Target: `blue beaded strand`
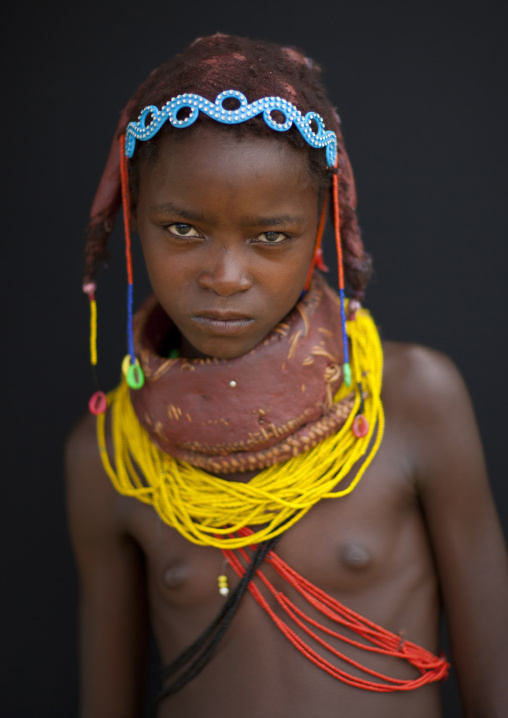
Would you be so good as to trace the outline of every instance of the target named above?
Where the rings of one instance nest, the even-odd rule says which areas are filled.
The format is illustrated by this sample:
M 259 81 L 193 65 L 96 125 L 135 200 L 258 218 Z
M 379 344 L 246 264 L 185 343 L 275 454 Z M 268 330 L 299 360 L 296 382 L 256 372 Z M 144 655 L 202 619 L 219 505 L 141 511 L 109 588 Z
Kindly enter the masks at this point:
M 345 295 L 345 290 L 341 287 L 339 290 L 342 332 L 344 361 L 343 368 L 343 378 L 346 386 L 350 386 L 352 382 L 352 377 L 349 356 L 349 352 L 348 339 L 346 331 Z
M 133 325 L 132 327 L 133 319 L 133 284 L 128 284 L 127 287 L 127 344 L 128 352 L 130 356 L 131 364 L 135 364 L 136 359 L 135 356 L 133 336 Z
M 133 283 L 127 284 L 127 335 L 128 351 L 130 359 L 130 363 L 127 370 L 126 379 L 128 386 L 132 389 L 139 389 L 143 386 L 145 381 L 144 374 L 135 357 L 133 335 Z

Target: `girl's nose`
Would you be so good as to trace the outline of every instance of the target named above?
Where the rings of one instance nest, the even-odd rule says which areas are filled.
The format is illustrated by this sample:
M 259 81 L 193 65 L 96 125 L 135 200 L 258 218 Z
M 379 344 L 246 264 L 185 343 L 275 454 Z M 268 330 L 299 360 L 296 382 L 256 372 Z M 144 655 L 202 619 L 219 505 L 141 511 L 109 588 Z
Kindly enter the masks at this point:
M 239 292 L 244 292 L 252 287 L 252 279 L 248 269 L 244 252 L 240 249 L 224 248 L 210 256 L 208 266 L 201 271 L 198 276 L 198 282 L 199 286 L 215 293 L 220 296 L 227 297 Z

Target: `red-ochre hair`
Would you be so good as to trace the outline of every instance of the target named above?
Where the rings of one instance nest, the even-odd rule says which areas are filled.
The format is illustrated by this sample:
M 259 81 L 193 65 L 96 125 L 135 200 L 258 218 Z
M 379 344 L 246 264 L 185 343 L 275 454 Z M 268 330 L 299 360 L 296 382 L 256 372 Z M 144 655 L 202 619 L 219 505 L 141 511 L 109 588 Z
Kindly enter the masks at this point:
M 356 193 L 353 176 L 340 128 L 340 120 L 328 97 L 321 80 L 321 68 L 298 50 L 274 43 L 218 34 L 196 40 L 184 51 L 152 72 L 127 104 L 121 116 L 107 165 L 94 201 L 87 230 L 84 283 L 93 281 L 100 262 L 107 255 L 106 244 L 121 202 L 118 137 L 125 132 L 128 122 L 137 120 L 141 109 L 150 104 L 160 107 L 173 97 L 185 92 L 198 94 L 212 101 L 224 90 L 234 89 L 243 93 L 250 103 L 265 96 L 279 96 L 294 104 L 304 114 L 313 110 L 321 115 L 327 127 L 337 134 L 340 219 L 345 274 L 353 297 L 362 298 L 371 270 L 370 257 L 364 252 L 356 216 Z M 155 161 L 160 140 L 170 132 L 176 137 L 195 131 L 204 124 L 220 132 L 273 137 L 274 133 L 259 116 L 239 125 L 224 126 L 201 114 L 190 128 L 179 130 L 166 123 L 154 138 L 146 142 L 138 142 L 130 166 L 132 196 L 136 197 L 140 163 Z M 321 196 L 330 182 L 324 151 L 310 147 L 293 126 L 289 131 L 277 133 L 277 138 L 307 153 L 310 173 Z

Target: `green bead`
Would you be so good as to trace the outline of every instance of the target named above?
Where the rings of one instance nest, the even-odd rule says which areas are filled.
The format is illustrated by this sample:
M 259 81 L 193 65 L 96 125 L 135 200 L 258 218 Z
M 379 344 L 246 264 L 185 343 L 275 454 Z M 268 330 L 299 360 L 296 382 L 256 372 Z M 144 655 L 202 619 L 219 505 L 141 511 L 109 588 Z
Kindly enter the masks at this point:
M 173 350 L 172 348 L 168 355 L 168 358 L 173 358 L 171 359 L 178 358 L 179 358 L 179 353 L 178 349 L 174 348 Z
M 343 374 L 344 382 L 347 387 L 351 386 L 352 381 L 352 377 L 351 368 L 349 363 L 345 363 L 343 366 Z
M 132 389 L 140 389 L 144 385 L 145 381 L 144 373 L 141 368 L 138 364 L 131 364 L 128 369 L 126 379 L 128 386 Z

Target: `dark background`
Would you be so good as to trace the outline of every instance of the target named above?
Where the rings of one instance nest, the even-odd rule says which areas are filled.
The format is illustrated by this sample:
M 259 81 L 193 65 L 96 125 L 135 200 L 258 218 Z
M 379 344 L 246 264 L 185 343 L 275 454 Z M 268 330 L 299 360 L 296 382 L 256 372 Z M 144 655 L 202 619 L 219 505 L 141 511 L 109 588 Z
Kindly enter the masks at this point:
M 93 386 L 88 366 L 88 305 L 80 290 L 82 246 L 87 215 L 121 108 L 147 73 L 197 37 L 218 31 L 260 37 L 300 46 L 326 68 L 325 81 L 342 117 L 344 134 L 357 179 L 360 219 L 365 243 L 374 257 L 376 273 L 366 300 L 387 338 L 422 342 L 449 354 L 459 366 L 470 388 L 484 441 L 494 494 L 506 529 L 508 525 L 505 452 L 507 383 L 506 271 L 508 128 L 506 16 L 503 2 L 342 2 L 296 2 L 128 1 L 120 3 L 3 3 L 2 53 L 3 57 L 2 198 L 3 260 L 1 264 L 2 308 L 3 475 L 1 484 L 2 528 L 2 715 L 13 718 L 74 716 L 76 711 L 77 671 L 75 627 L 77 583 L 66 531 L 61 457 L 65 436 L 84 409 Z M 111 267 L 99 280 L 99 352 L 104 385 L 113 387 L 124 352 L 124 271 L 120 231 L 114 236 Z M 444 687 L 447 717 L 461 715 L 453 680 Z M 135 267 L 137 301 L 148 291 L 138 256 Z

